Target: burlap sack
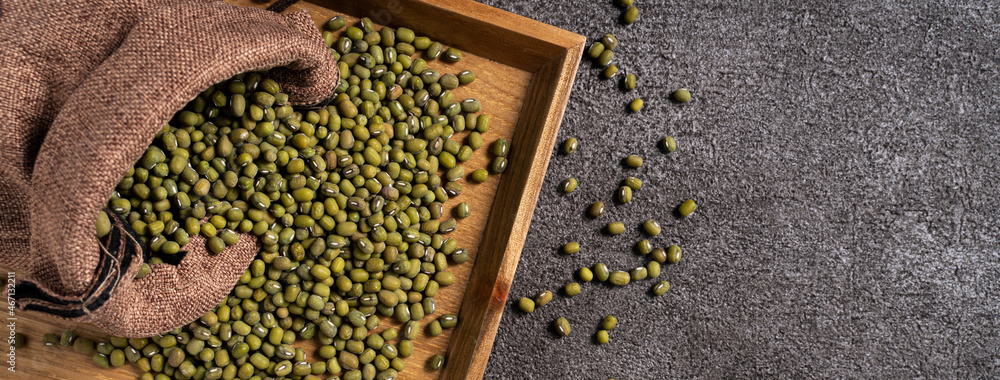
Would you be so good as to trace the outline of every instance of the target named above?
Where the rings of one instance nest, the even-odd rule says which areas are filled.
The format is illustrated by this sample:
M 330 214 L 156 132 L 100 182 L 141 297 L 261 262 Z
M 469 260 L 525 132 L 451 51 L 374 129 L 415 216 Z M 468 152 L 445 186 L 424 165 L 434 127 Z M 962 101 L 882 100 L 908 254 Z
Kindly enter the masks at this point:
M 244 236 L 241 243 L 216 256 L 206 254 L 204 241 L 194 236 L 180 265 L 155 265 L 150 276 L 133 280 L 146 251 L 119 219 L 110 238 L 101 245 L 95 237 L 95 220 L 114 187 L 172 115 L 206 87 L 244 71 L 266 70 L 281 83 L 295 105 L 315 104 L 329 97 L 339 80 L 336 63 L 307 13 L 283 15 L 259 9 L 238 8 L 216 0 L 89 0 L 65 1 L 0 0 L 0 90 L 4 96 L 0 104 L 0 265 L 18 270 L 17 306 L 95 324 L 112 334 L 128 337 L 150 336 L 181 326 L 211 309 L 228 293 L 258 251 L 257 238 Z

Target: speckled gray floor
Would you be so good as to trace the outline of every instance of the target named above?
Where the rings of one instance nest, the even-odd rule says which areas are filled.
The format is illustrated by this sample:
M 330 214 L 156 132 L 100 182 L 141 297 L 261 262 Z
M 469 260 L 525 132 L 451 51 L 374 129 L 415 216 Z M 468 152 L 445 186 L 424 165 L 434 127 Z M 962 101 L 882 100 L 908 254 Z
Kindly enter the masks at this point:
M 628 27 L 617 22 L 621 10 L 611 1 L 486 0 L 482 2 L 595 38 L 612 31 L 622 40 L 614 63 L 639 77 L 639 90 L 626 94 L 589 62 L 582 62 L 558 139 L 579 137 L 581 149 L 571 157 L 553 155 L 487 370 L 486 379 L 821 378 L 988 378 L 1000 376 L 1000 137 L 1000 10 L 996 2 L 942 1 L 835 2 L 825 1 L 640 1 L 640 21 Z M 601 261 L 616 269 L 630 269 L 646 261 L 631 248 L 643 236 L 637 226 L 650 216 L 662 222 L 663 234 L 651 239 L 656 245 L 679 244 L 685 249 L 682 263 L 665 267 L 661 277 L 673 283 L 668 295 L 653 298 L 648 291 L 655 281 L 648 280 L 622 288 L 586 283 L 579 297 L 560 297 L 529 316 L 516 311 L 516 299 L 571 282 L 575 269 Z M 645 181 L 631 205 L 613 205 L 611 198 L 618 182 L 631 174 Z M 609 313 L 620 318 L 607 346 L 592 343 L 599 321 Z M 674 207 L 688 197 L 699 201 L 698 213 L 684 221 L 671 216 Z M 573 335 L 559 339 L 548 327 L 560 315 L 573 322 Z M 600 221 L 583 217 L 584 209 L 596 199 L 612 205 Z M 692 90 L 694 100 L 682 105 L 669 102 L 668 94 L 681 85 Z M 627 171 L 618 163 L 628 152 L 645 156 L 644 167 Z M 627 233 L 612 238 L 598 232 L 609 221 L 626 222 Z M 667 156 L 654 143 L 667 134 L 677 137 L 679 150 Z M 558 184 L 570 175 L 579 179 L 580 187 L 570 195 L 557 193 Z M 580 240 L 582 252 L 568 257 L 557 252 L 561 243 Z M 625 104 L 637 95 L 647 102 L 638 115 L 627 114 Z

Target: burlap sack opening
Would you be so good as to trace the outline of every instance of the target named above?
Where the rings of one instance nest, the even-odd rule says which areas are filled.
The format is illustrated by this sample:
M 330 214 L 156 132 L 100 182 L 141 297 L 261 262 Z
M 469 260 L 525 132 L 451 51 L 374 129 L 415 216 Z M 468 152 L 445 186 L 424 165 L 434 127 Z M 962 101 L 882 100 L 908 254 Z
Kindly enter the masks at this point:
M 118 0 L 51 2 L 0 1 L 0 24 L 9 36 L 0 42 L 0 87 L 5 95 L 0 109 L 0 223 L 0 261 L 19 272 L 18 307 L 93 323 L 112 334 L 128 337 L 149 336 L 181 326 L 211 309 L 227 294 L 258 251 L 256 237 L 245 236 L 240 243 L 215 256 L 205 253 L 204 241 L 195 236 L 186 247 L 187 255 L 178 266 L 156 265 L 150 275 L 136 282 L 133 278 L 144 258 L 144 248 L 119 219 L 113 236 L 102 244 L 97 241 L 94 229 L 97 213 L 105 206 L 111 191 L 172 115 L 205 88 L 241 72 L 262 71 L 279 80 L 293 105 L 310 105 L 328 99 L 339 80 L 336 63 L 309 16 L 304 12 L 282 15 L 264 10 L 234 7 L 218 0 Z

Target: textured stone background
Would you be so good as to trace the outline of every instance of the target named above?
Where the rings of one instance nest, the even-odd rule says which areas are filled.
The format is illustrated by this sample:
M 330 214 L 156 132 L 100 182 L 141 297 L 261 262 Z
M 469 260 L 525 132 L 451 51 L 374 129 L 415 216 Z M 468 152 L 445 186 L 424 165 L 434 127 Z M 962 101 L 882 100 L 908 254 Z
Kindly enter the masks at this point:
M 592 39 L 612 31 L 622 40 L 615 61 L 621 70 L 638 74 L 640 88 L 629 94 L 618 89 L 620 82 L 603 80 L 590 61 L 581 63 L 559 138 L 579 137 L 582 148 L 570 158 L 554 153 L 488 367 L 487 379 L 808 378 L 986 378 L 1000 375 L 1000 172 L 1000 126 L 1000 10 L 996 2 L 640 1 L 640 21 L 628 27 L 617 22 L 621 10 L 611 1 L 483 0 L 488 4 L 564 28 Z M 666 267 L 662 276 L 674 285 L 664 297 L 649 296 L 650 280 L 617 289 L 591 282 L 577 298 L 560 297 L 529 316 L 516 310 L 516 299 L 571 282 L 575 269 L 601 261 L 621 270 L 645 263 L 632 247 L 642 236 L 637 226 L 649 216 L 661 221 L 664 233 L 651 240 L 658 245 L 679 244 L 685 249 L 682 263 Z M 632 174 L 645 181 L 632 204 L 621 206 L 610 202 L 619 181 Z M 608 313 L 621 320 L 605 347 L 592 342 L 599 321 Z M 672 208 L 688 197 L 698 200 L 698 212 L 684 221 L 672 217 Z M 613 205 L 600 221 L 583 217 L 586 206 L 597 199 Z M 573 335 L 559 339 L 548 326 L 561 315 L 573 323 Z M 680 86 L 692 89 L 693 101 L 683 105 L 670 103 L 668 93 Z M 619 162 L 627 153 L 643 154 L 647 163 L 639 170 L 625 170 Z M 598 232 L 608 221 L 626 221 L 628 232 L 614 238 Z M 678 138 L 679 151 L 666 156 L 654 144 L 667 134 Z M 558 184 L 570 175 L 579 179 L 580 188 L 568 196 L 557 192 Z M 583 250 L 570 258 L 557 252 L 561 243 L 580 240 Z M 625 104 L 637 95 L 646 99 L 646 107 L 637 115 L 628 114 Z

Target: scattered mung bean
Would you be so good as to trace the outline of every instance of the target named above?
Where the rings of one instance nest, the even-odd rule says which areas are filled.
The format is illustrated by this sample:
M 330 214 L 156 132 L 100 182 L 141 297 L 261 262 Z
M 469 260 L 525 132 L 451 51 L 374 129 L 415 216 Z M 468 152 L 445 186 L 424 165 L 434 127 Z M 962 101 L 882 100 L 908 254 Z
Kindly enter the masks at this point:
M 605 208 L 603 202 L 598 201 L 591 204 L 591 205 L 588 209 L 588 213 L 592 218 L 597 218 L 603 215 Z
M 630 274 L 626 272 L 622 271 L 615 271 L 610 274 L 609 278 L 609 282 L 614 285 L 619 286 L 625 286 L 630 282 L 631 278 Z
M 667 136 L 661 140 L 661 147 L 665 152 L 670 153 L 675 151 L 676 149 L 676 143 L 674 138 L 670 136 Z
M 642 157 L 633 154 L 626 157 L 626 162 L 625 160 L 626 165 L 632 168 L 638 168 L 642 166 L 643 162 L 643 161 Z
M 544 290 L 535 296 L 534 302 L 537 307 L 541 307 L 544 306 L 552 300 L 553 296 L 552 292 L 548 290 Z
M 696 203 L 692 199 L 688 199 L 681 204 L 678 208 L 678 213 L 679 211 L 680 216 L 685 217 L 689 216 L 691 214 L 695 211 L 697 207 Z
M 562 336 L 568 336 L 571 332 L 571 327 L 567 319 L 563 317 L 558 317 L 554 323 L 554 327 L 557 333 Z
M 635 98 L 629 105 L 629 109 L 633 112 L 639 112 L 642 108 L 644 104 L 643 100 L 640 98 Z
M 679 88 L 673 92 L 673 97 L 675 101 L 683 103 L 690 101 L 691 95 L 688 90 L 683 88 Z
M 661 281 L 659 282 L 653 286 L 652 291 L 655 295 L 660 296 L 664 294 L 668 291 L 670 287 L 670 283 L 667 281 Z
M 607 315 L 602 321 L 601 328 L 605 330 L 610 330 L 616 327 L 618 320 L 615 316 L 611 315 Z
M 580 284 L 576 282 L 572 282 L 564 286 L 564 292 L 566 295 L 571 297 L 580 294 L 581 290 L 581 288 Z
M 566 155 L 572 154 L 577 150 L 578 146 L 578 139 L 570 137 L 564 142 L 562 146 L 562 153 Z
M 667 248 L 666 255 L 666 261 L 669 263 L 674 264 L 680 261 L 682 255 L 682 251 L 680 247 L 676 245 L 672 245 Z
M 577 241 L 573 241 L 565 244 L 562 248 L 563 253 L 567 255 L 577 254 L 580 250 L 580 245 Z
M 627 186 L 621 186 L 616 193 L 616 197 L 619 203 L 630 203 L 632 199 L 632 189 Z
M 520 310 L 526 313 L 530 313 L 534 311 L 535 307 L 535 302 L 531 299 L 525 297 L 521 297 L 518 302 L 518 306 Z
M 661 228 L 658 222 L 653 219 L 648 219 L 643 223 L 643 227 L 646 233 L 652 236 L 657 236 L 661 232 Z
M 565 180 L 564 180 L 560 186 L 560 190 L 564 193 L 569 193 L 573 192 L 576 188 L 578 183 L 576 179 L 571 177 Z
M 612 235 L 618 235 L 624 232 L 625 228 L 623 223 L 619 222 L 612 222 L 607 224 L 606 228 L 608 233 Z
M 638 9 L 635 5 L 628 7 L 625 11 L 623 15 L 623 21 L 627 24 L 632 24 L 637 20 L 639 13 Z

